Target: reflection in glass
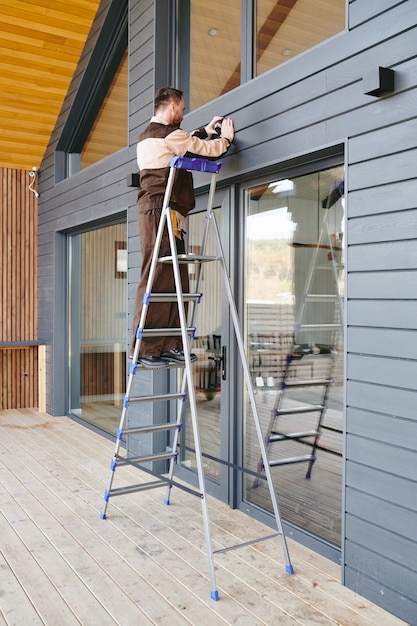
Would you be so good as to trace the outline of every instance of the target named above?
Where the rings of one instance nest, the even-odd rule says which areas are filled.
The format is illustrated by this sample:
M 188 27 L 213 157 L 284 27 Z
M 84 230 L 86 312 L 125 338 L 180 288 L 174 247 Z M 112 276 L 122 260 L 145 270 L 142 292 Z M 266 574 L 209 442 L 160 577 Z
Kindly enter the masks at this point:
M 193 379 L 195 387 L 201 444 L 204 460 L 204 469 L 206 477 L 220 483 L 220 464 L 213 459 L 221 457 L 221 425 L 220 421 L 221 389 L 221 291 L 222 277 L 219 263 L 204 263 L 199 289 L 204 294 L 196 310 L 196 334 L 191 348 L 198 358 L 197 362 L 193 363 Z M 191 214 L 188 219 L 188 251 L 193 254 L 201 254 L 201 246 L 206 219 L 206 213 Z M 196 472 L 193 437 L 189 409 L 187 404 L 185 413 L 182 437 L 186 447 L 181 449 L 181 463 Z M 217 246 L 211 229 L 206 245 L 205 255 L 217 255 Z M 197 266 L 189 265 L 190 291 L 195 292 L 197 277 Z M 221 214 L 220 209 L 214 209 L 217 223 L 220 230 Z
M 185 98 L 188 110 L 194 110 L 221 95 L 230 91 L 240 85 L 241 23 L 241 0 L 230 0 L 226 3 L 213 4 L 204 0 L 194 0 L 181 6 L 178 18 L 178 27 L 180 35 L 179 65 L 180 87 L 185 93 Z
M 344 285 L 344 197 L 343 166 L 288 180 L 273 180 L 246 191 L 246 256 L 245 267 L 246 311 L 245 330 L 249 362 L 264 434 L 267 435 L 271 416 L 294 339 L 303 347 L 334 346 L 338 354 L 332 374 L 334 380 L 324 418 L 319 450 L 310 480 L 306 480 L 306 466 L 302 463 L 281 465 L 271 469 L 283 518 L 336 545 L 340 545 L 342 448 L 343 415 L 342 410 L 343 380 L 343 336 L 341 321 Z M 244 438 L 245 467 L 257 472 L 260 459 L 248 404 Z M 314 356 L 299 359 L 286 377 L 314 379 L 323 376 L 324 361 L 314 360 Z M 269 492 L 263 480 L 259 484 L 250 477 L 246 479 L 244 499 L 270 510 Z M 318 403 L 317 391 L 310 387 L 303 389 L 292 389 L 286 393 L 293 405 L 303 402 Z M 279 456 L 285 458 L 306 454 L 306 450 L 297 451 L 295 441 L 282 441 Z M 290 433 L 306 429 L 308 423 L 298 416 L 291 423 Z M 313 293 L 323 295 L 307 305 L 305 295 L 307 288 Z M 304 329 L 298 333 L 301 320 Z
M 128 143 L 128 53 L 126 49 L 109 89 L 95 118 L 94 123 L 82 148 L 80 155 L 80 165 L 79 169 L 83 169 L 116 152 L 126 147 Z
M 87 421 L 107 432 L 115 435 L 119 423 L 126 378 L 126 272 L 121 270 L 119 253 L 126 249 L 126 222 L 70 236 L 69 240 L 70 260 L 70 276 L 69 299 L 70 304 L 69 343 L 70 373 L 70 413 Z
M 290 0 L 285 2 L 272 0 L 256 0 L 256 42 L 255 51 L 256 77 L 265 72 L 338 33 L 345 29 L 345 0 Z

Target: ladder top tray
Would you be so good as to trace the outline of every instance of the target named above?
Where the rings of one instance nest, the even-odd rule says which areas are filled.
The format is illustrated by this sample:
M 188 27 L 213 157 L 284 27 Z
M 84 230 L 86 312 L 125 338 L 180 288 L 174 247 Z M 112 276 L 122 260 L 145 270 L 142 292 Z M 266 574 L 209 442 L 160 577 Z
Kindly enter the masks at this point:
M 170 166 L 178 169 L 182 169 L 198 171 L 203 172 L 213 173 L 217 174 L 220 170 L 222 163 L 217 161 L 210 161 L 206 159 L 184 157 L 178 156 L 170 159 Z

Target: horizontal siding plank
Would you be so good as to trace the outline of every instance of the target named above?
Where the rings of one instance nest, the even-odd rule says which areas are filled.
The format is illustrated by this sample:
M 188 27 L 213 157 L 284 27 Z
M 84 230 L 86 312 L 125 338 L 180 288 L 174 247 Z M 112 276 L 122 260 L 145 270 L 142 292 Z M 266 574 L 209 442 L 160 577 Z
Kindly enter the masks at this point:
M 413 492 L 415 488 L 415 482 L 408 479 L 390 474 L 384 471 L 366 466 L 350 461 L 346 467 L 346 486 L 359 491 L 372 494 L 378 498 L 386 500 L 394 504 L 411 509 L 417 513 L 417 499 L 410 497 L 410 492 Z
M 415 481 L 417 461 L 417 452 L 404 449 L 404 448 L 374 441 L 360 437 L 355 435 L 347 434 L 346 443 L 346 457 L 348 460 L 378 469 L 382 471 L 407 478 Z
M 346 384 L 347 398 L 347 405 L 368 411 L 381 412 L 382 407 L 385 414 L 399 416 L 407 419 L 416 420 L 416 413 L 415 409 L 416 399 L 416 393 L 413 391 L 391 388 L 385 388 L 380 386 L 348 380 Z M 412 478 L 415 479 L 415 472 Z M 417 460 L 413 460 L 415 464 Z
M 377 158 L 394 153 L 411 149 L 417 147 L 417 119 L 412 119 L 383 128 L 379 128 L 365 134 L 352 138 L 349 144 L 349 165 Z
M 417 604 L 405 595 L 402 588 L 398 591 L 392 588 L 393 584 L 396 580 L 403 581 L 407 584 L 409 572 L 394 564 L 353 543 L 347 541 L 346 549 L 349 559 L 349 563 L 345 569 L 345 584 L 359 593 L 365 593 L 368 598 L 376 602 L 387 610 L 393 611 L 404 620 L 406 624 L 414 625 L 417 612 Z M 364 568 L 370 573 L 363 573 Z M 381 579 L 385 581 L 384 585 Z
M 386 212 L 400 211 L 417 208 L 416 182 L 414 178 L 413 180 L 403 181 L 400 187 L 396 182 L 372 188 L 355 191 L 349 190 L 348 202 L 347 209 L 349 218 L 353 218 L 368 215 L 377 214 L 378 216 Z
M 388 299 L 414 300 L 417 299 L 417 271 L 396 271 L 350 272 L 347 277 L 347 294 L 350 299 Z
M 415 164 L 417 160 L 417 148 L 404 151 L 373 159 L 364 163 L 352 164 L 349 169 L 349 190 L 352 190 L 371 187 L 389 183 L 416 179 L 416 169 Z
M 417 361 L 395 359 L 383 357 L 358 355 L 349 353 L 347 357 L 347 375 L 349 379 L 376 384 L 398 387 L 417 390 Z
M 394 7 L 402 2 L 404 0 L 368 0 L 364 1 L 358 0 L 351 0 L 349 4 L 349 28 L 352 29 L 365 22 L 371 20 L 376 16 Z
M 415 570 L 415 544 L 407 537 L 398 535 L 378 526 L 374 523 L 368 523 L 364 520 L 351 515 L 346 515 L 346 534 L 347 542 L 356 540 L 359 544 L 374 552 L 377 559 L 385 557 L 390 563 L 389 571 L 392 572 L 392 566 L 396 563 L 410 570 L 407 572 L 398 568 L 398 574 L 401 579 L 391 579 L 391 587 L 398 589 L 402 588 L 406 596 L 413 598 L 417 581 L 417 573 Z M 372 570 L 362 563 L 362 570 L 371 574 Z M 346 557 L 347 562 L 351 563 L 348 550 Z M 358 542 L 356 538 L 361 538 Z M 389 580 L 385 582 L 389 585 Z
M 348 251 L 349 269 L 351 271 L 387 270 L 402 269 L 409 270 L 417 268 L 417 247 L 415 241 L 392 241 L 365 245 L 350 246 Z
M 357 244 L 399 240 L 417 239 L 417 209 L 406 211 L 399 211 L 368 216 L 349 220 L 349 244 L 353 245 Z M 417 182 L 414 183 L 417 187 Z
M 366 597 L 382 606 L 388 611 L 394 612 L 402 618 L 405 624 L 413 624 L 414 619 L 417 614 L 417 603 L 414 602 L 386 586 L 381 585 L 381 583 L 375 576 L 371 578 L 356 569 L 347 566 L 345 569 L 345 584 L 350 588 L 360 593 L 364 593 Z M 391 570 L 388 563 L 384 563 L 382 571 L 384 573 Z M 361 551 L 360 558 L 366 561 L 369 557 L 368 554 Z M 392 575 L 390 576 L 395 576 L 395 572 Z
M 415 359 L 417 354 L 417 333 L 413 331 L 393 329 L 363 328 L 350 326 L 347 330 L 347 344 L 351 353 L 356 352 L 356 353 L 369 354 L 407 359 Z
M 380 301 L 353 300 L 349 302 L 347 314 L 348 325 L 375 327 L 380 327 L 416 330 L 417 326 L 416 306 L 414 301 Z
M 375 104 L 363 104 L 352 110 L 346 111 L 345 105 L 340 105 L 340 102 L 352 102 L 356 100 L 357 83 L 342 91 L 338 91 L 339 107 L 332 117 L 327 117 L 327 97 L 320 98 L 318 109 L 315 103 L 306 103 L 307 110 L 300 105 L 289 102 L 290 112 L 278 114 L 276 118 L 270 118 L 267 123 L 256 124 L 246 130 L 247 120 L 262 118 L 263 112 L 267 106 L 270 110 L 279 112 L 282 108 L 282 94 L 278 94 L 277 104 L 267 105 L 263 102 L 258 103 L 259 111 L 246 111 L 239 113 L 232 109 L 231 113 L 238 131 L 235 142 L 230 152 L 231 156 L 235 155 L 239 160 L 239 169 L 243 172 L 259 169 L 261 163 L 268 164 L 275 164 L 285 160 L 290 155 L 304 155 L 326 144 L 335 144 L 343 142 L 347 136 L 346 129 L 349 128 L 351 133 L 359 133 L 366 132 L 370 126 L 369 120 L 372 119 L 374 125 L 390 124 L 397 111 L 391 107 L 378 107 L 374 109 Z M 233 160 L 226 156 L 219 180 L 234 175 Z M 284 129 L 286 133 L 271 138 L 271 131 L 274 127 Z M 404 94 L 403 107 L 409 104 L 409 94 Z M 196 127 L 185 121 L 184 128 Z M 305 125 L 304 114 L 309 116 Z M 404 116 L 399 112 L 397 120 Z M 213 109 L 213 114 L 219 113 Z M 415 104 L 417 108 L 417 94 Z M 402 99 L 400 94 L 397 99 Z M 326 114 L 322 115 L 325 108 Z M 200 119 L 200 123 L 205 121 Z
M 350 434 L 381 442 L 408 449 L 412 451 L 415 450 L 415 442 L 416 422 L 412 420 L 405 420 L 392 415 L 385 415 L 381 413 L 376 413 L 351 407 L 348 407 L 346 411 L 346 431 Z
M 383 523 L 385 530 L 417 543 L 417 525 L 415 522 L 415 511 L 402 507 L 400 507 L 384 499 L 379 499 L 371 494 L 367 494 L 360 491 L 354 491 L 349 488 L 346 491 L 346 506 L 349 514 L 358 518 L 369 524 L 375 524 L 375 511 L 378 511 L 378 520 Z

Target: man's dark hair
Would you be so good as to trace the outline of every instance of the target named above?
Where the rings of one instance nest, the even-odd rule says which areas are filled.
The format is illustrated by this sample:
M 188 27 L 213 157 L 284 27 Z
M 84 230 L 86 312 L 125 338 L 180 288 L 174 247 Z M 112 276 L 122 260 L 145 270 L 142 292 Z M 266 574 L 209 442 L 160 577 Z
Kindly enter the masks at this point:
M 174 101 L 179 102 L 183 97 L 183 93 L 181 90 L 169 87 L 162 87 L 156 92 L 154 100 L 154 107 L 155 111 L 161 106 L 166 106 L 169 102 Z

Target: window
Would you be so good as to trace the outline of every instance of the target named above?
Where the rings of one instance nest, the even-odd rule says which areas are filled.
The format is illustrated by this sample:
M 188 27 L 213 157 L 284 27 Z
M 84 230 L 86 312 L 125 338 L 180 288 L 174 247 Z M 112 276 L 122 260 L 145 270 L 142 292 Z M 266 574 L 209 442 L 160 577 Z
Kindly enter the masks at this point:
M 345 26 L 345 0 L 289 0 L 285 2 L 272 0 L 256 0 L 256 8 L 255 37 L 256 41 L 255 50 L 255 72 L 257 76 L 295 56 L 343 30 Z
M 104 158 L 128 145 L 128 1 L 113 0 L 79 87 L 59 140 L 55 157 L 55 174 L 57 182 Z
M 193 110 L 297 55 L 345 29 L 345 0 L 232 0 L 228 2 L 196 0 L 178 0 L 177 22 L 178 56 L 177 84 L 184 92 L 187 109 Z
M 180 0 L 177 18 L 179 42 L 180 40 L 178 73 L 179 77 L 179 86 L 184 92 L 187 109 L 193 110 L 238 86 L 241 82 L 240 69 L 241 45 L 241 0 L 229 0 L 229 2 L 208 2 L 204 0 L 194 0 L 187 2 Z
M 80 158 L 80 170 L 127 146 L 128 118 L 128 55 L 126 50 L 120 65 L 116 73 L 88 136 L 81 151 Z

